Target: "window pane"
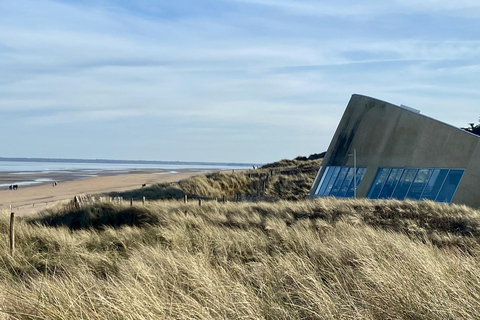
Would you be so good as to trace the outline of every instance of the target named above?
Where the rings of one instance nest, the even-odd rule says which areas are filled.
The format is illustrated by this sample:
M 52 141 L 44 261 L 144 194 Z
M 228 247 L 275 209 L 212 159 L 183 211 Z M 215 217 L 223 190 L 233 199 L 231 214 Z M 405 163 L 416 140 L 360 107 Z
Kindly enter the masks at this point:
M 415 178 L 406 197 L 406 198 L 410 199 L 419 200 L 421 195 L 430 176 L 433 171 L 433 169 L 419 169 Z
M 440 191 L 436 199 L 436 201 L 450 203 L 462 177 L 464 172 L 464 170 L 450 170 Z
M 418 169 L 405 169 L 395 190 L 393 193 L 392 198 L 403 200 L 405 197 L 409 189 L 416 174 L 417 170 Z
M 421 199 L 435 200 L 439 191 L 442 186 L 449 171 L 448 169 L 435 169 L 432 174 L 432 175 L 429 180 L 421 197 Z
M 354 179 L 354 168 L 350 167 L 348 171 L 339 192 L 338 191 L 337 197 L 345 197 L 346 194 L 351 184 Z
M 320 193 L 319 193 L 323 184 L 324 184 L 326 180 L 328 181 L 329 177 L 330 179 L 331 173 L 329 176 L 329 174 L 331 167 L 327 166 L 323 174 L 319 184 L 318 183 L 317 189 L 315 193 L 316 195 L 320 195 Z
M 360 183 L 361 182 L 366 171 L 366 168 L 357 168 L 356 183 L 357 190 Z M 354 176 L 350 185 L 346 195 L 345 197 L 350 197 L 348 198 L 354 197 L 355 193 L 354 192 L 354 182 L 355 178 Z
M 336 180 L 339 172 L 341 168 L 342 167 L 334 167 L 334 169 L 332 175 L 330 179 L 326 185 L 325 192 L 324 190 L 323 195 L 327 196 L 329 195 L 334 183 Z
M 333 174 L 335 167 L 327 167 L 327 168 L 329 171 L 325 174 L 324 175 L 325 178 L 322 183 L 320 187 L 320 189 L 318 193 L 316 194 L 321 195 L 323 195 L 326 188 Z M 323 180 L 323 177 L 322 178 Z
M 390 173 L 389 177 L 388 177 L 384 186 L 378 198 L 382 199 L 391 197 L 395 188 L 398 183 L 403 172 L 403 169 L 393 168 Z
M 353 197 L 353 186 L 355 178 L 354 173 L 354 168 L 350 167 L 332 166 L 327 166 L 317 187 L 316 191 L 315 196 L 326 196 L 349 197 Z M 366 168 L 362 167 L 357 169 L 357 174 L 356 178 L 357 182 L 357 188 L 360 183 L 366 171 Z
M 334 184 L 331 190 L 330 195 L 331 196 L 337 196 L 337 194 L 340 189 L 341 185 L 342 185 L 347 173 L 349 169 L 348 167 L 342 167 Z
M 390 171 L 390 169 L 388 168 L 382 168 L 378 170 L 378 171 L 374 181 L 368 194 L 367 197 L 371 199 L 377 199 L 380 192 L 385 182 Z

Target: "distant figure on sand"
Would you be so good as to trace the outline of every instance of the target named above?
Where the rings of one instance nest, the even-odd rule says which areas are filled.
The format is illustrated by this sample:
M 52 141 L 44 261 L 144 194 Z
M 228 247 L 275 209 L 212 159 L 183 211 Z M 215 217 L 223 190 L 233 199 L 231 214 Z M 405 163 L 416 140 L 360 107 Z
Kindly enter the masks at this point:
M 12 190 L 17 190 L 18 189 L 18 185 L 16 184 L 15 185 L 14 184 L 12 188 L 14 189 Z
M 146 187 L 146 184 L 142 184 L 142 187 Z

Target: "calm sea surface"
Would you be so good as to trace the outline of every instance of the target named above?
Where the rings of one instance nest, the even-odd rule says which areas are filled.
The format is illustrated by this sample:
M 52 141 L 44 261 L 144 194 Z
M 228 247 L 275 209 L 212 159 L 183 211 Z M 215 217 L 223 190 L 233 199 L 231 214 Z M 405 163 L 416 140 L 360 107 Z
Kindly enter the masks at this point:
M 39 172 L 55 172 L 76 171 L 80 170 L 85 171 L 91 170 L 95 171 L 112 170 L 154 169 L 163 169 L 167 170 L 184 169 L 188 169 L 213 170 L 217 169 L 221 170 L 234 169 L 244 169 L 252 166 L 249 164 L 231 164 L 203 163 L 199 164 L 171 163 L 141 163 L 127 162 L 129 161 L 111 163 L 99 161 L 86 162 L 82 161 L 77 162 L 71 161 L 66 162 L 58 161 L 18 161 L 0 160 L 0 172 L 15 172 L 20 174 L 24 172 L 26 173 Z
M 61 181 L 67 177 L 74 180 L 98 176 L 104 174 L 112 173 L 115 174 L 137 170 L 155 169 L 161 171 L 160 173 L 174 173 L 178 170 L 186 170 L 207 171 L 222 170 L 243 169 L 250 168 L 252 164 L 232 164 L 210 163 L 154 163 L 119 161 L 112 162 L 104 161 L 90 161 L 80 160 L 76 162 L 73 160 L 63 161 L 59 160 L 45 161 L 36 161 L 32 160 L 24 161 L 16 161 L 0 159 L 0 188 L 8 187 L 13 184 L 22 186 Z

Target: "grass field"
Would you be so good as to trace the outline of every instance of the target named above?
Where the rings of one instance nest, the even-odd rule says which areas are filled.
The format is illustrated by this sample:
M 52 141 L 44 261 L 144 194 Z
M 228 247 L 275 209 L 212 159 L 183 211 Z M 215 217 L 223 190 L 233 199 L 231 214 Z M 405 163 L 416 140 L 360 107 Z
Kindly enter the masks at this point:
M 283 160 L 265 165 L 260 168 L 254 170 L 214 172 L 203 175 L 199 175 L 183 180 L 178 183 L 166 183 L 153 185 L 145 188 L 123 192 L 113 192 L 107 195 L 113 197 L 122 197 L 126 199 L 140 199 L 144 197 L 151 200 L 180 199 L 186 195 L 191 198 L 212 199 L 225 197 L 229 200 L 238 199 L 246 201 L 304 200 L 320 167 L 324 154 L 313 154 L 309 158 L 301 157 L 291 160 Z
M 0 319 L 475 319 L 480 313 L 479 212 L 468 207 L 443 205 L 430 202 L 412 202 L 320 199 L 313 201 L 242 202 L 219 203 L 206 200 L 203 205 L 178 201 L 162 201 L 136 206 L 97 203 L 77 208 L 60 208 L 46 212 L 42 217 L 17 222 L 17 250 L 13 258 L 8 252 L 8 215 L 4 211 L 0 222 Z

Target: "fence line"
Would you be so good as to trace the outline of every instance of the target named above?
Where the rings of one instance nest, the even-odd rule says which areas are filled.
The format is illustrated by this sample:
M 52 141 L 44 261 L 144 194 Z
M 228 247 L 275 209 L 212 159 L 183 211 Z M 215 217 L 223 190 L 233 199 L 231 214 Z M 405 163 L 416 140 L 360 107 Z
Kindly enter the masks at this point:
M 122 197 L 111 197 L 105 196 L 97 197 L 90 195 L 79 195 L 81 196 L 76 196 L 71 200 L 66 199 L 62 200 L 57 200 L 24 204 L 19 206 L 14 206 L 10 204 L 9 207 L 4 205 L 0 204 L 0 209 L 6 209 L 10 208 L 10 211 L 27 207 L 32 206 L 45 204 L 47 207 L 49 204 L 62 203 L 68 204 L 69 203 L 77 207 L 87 204 L 100 203 L 107 203 L 122 204 L 126 202 L 124 201 L 129 201 L 131 207 L 135 203 L 140 203 L 140 202 L 144 205 L 151 201 L 144 196 L 141 198 L 130 198 L 126 200 Z M 204 201 L 215 202 L 220 203 L 224 203 L 228 202 L 228 198 L 224 195 L 220 198 L 217 197 L 213 198 L 209 198 L 193 197 L 198 200 L 198 204 L 201 206 Z M 184 201 L 184 203 L 188 203 L 188 196 L 184 194 L 184 197 L 176 199 L 168 199 L 171 200 Z M 242 201 L 242 194 L 235 194 L 233 197 L 233 201 Z

